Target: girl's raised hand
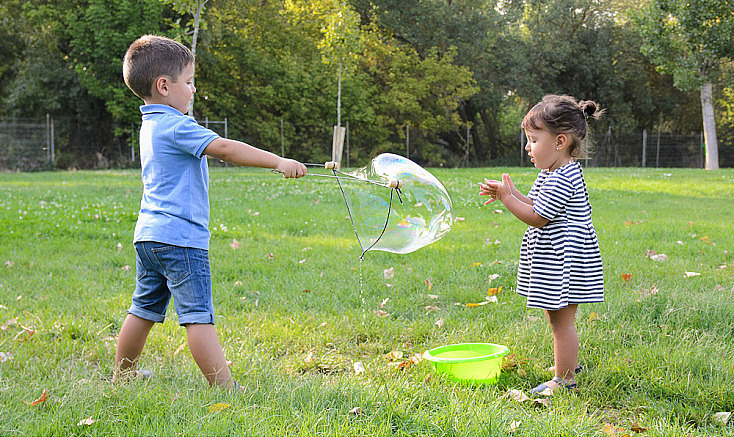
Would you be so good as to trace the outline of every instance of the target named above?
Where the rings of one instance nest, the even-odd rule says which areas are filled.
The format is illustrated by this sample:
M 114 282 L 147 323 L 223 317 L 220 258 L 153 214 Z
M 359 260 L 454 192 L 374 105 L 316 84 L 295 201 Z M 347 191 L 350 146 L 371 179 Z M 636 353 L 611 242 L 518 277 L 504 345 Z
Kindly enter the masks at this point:
M 497 188 L 502 185 L 502 181 L 492 180 L 485 178 L 484 183 L 480 182 L 478 184 L 480 188 L 479 196 L 491 196 L 491 199 L 483 203 L 486 205 L 493 202 L 498 199 L 497 192 Z
M 513 195 L 515 188 L 509 174 L 502 174 L 502 181 L 494 180 L 484 179 L 484 183 L 479 182 L 480 191 L 479 195 L 490 196 L 492 198 L 484 203 L 486 205 L 495 201 L 498 200 L 502 201 L 503 197 L 509 195 Z

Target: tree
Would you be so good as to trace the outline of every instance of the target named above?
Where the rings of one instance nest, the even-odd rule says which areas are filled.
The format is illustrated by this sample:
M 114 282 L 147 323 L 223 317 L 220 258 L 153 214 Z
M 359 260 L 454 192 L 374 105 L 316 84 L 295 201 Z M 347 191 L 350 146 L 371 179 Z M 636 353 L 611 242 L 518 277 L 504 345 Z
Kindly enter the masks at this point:
M 191 45 L 191 51 L 195 59 L 197 49 L 198 37 L 201 24 L 201 20 L 204 7 L 208 0 L 167 0 L 179 13 L 187 12 L 193 16 L 193 28 L 191 31 L 192 38 Z M 188 114 L 193 117 L 194 113 L 193 107 L 195 98 L 193 95 L 189 103 Z M 192 87 L 195 83 L 195 63 L 194 65 L 194 78 L 192 78 Z
M 673 75 L 676 88 L 685 90 L 698 86 L 700 90 L 704 135 L 706 147 L 706 169 L 719 169 L 715 116 L 714 111 L 713 84 L 723 62 L 731 58 L 734 51 L 734 3 L 730 1 L 712 0 L 649 0 L 632 16 L 643 39 L 642 51 L 658 66 L 659 71 Z

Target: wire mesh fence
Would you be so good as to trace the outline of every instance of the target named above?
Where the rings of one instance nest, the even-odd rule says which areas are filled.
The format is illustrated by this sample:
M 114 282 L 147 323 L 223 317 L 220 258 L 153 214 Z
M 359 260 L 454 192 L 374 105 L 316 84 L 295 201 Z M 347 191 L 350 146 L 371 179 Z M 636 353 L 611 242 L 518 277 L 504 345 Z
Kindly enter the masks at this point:
M 122 138 L 113 136 L 113 127 L 104 120 L 79 119 L 71 117 L 54 117 L 50 115 L 44 118 L 26 119 L 17 118 L 0 120 L 0 171 L 33 171 L 55 168 L 101 168 L 139 166 L 139 156 L 137 134 Z M 583 164 L 592 167 L 665 167 L 703 168 L 705 163 L 705 150 L 703 134 L 683 135 L 657 131 L 619 132 L 610 129 L 606 132 L 589 135 L 593 153 Z M 276 153 L 294 156 L 294 147 L 305 145 L 299 138 L 304 135 L 311 140 L 324 145 L 313 159 L 329 159 L 333 126 L 297 126 L 285 122 L 286 128 L 272 133 L 268 139 Z M 421 133 L 419 129 L 403 127 L 393 138 L 395 152 L 405 154 L 418 162 L 428 162 L 442 150 L 442 140 Z M 358 165 L 373 152 L 365 148 L 372 145 L 371 138 L 363 137 L 368 130 L 361 126 L 351 125 L 346 131 L 343 165 Z M 727 136 L 719 140 L 720 165 L 730 167 L 734 165 L 734 145 Z M 198 121 L 223 137 L 228 137 L 228 121 L 204 119 Z M 471 145 L 461 156 L 450 156 L 445 161 L 451 166 L 464 166 L 472 151 Z M 513 154 L 517 160 L 515 165 L 529 165 L 524 152 Z M 212 166 L 226 166 L 227 164 L 216 159 L 209 159 Z M 482 158 L 474 155 L 471 162 L 484 162 Z M 512 165 L 512 158 L 505 158 L 503 162 Z M 137 127 L 132 125 L 130 131 L 137 133 Z M 519 152 L 524 145 L 516 143 Z

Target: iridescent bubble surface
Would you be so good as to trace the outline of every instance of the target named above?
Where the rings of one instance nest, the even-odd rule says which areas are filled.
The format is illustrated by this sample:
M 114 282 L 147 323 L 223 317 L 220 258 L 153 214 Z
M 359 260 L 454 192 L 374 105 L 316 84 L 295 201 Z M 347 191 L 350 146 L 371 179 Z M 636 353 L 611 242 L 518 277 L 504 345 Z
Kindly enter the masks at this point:
M 453 204 L 445 187 L 429 172 L 405 157 L 393 154 L 385 153 L 374 158 L 368 166 L 346 173 L 356 178 L 388 184 L 392 180 L 398 180 L 402 182 L 399 199 L 396 190 L 362 182 L 341 180 L 352 217 L 363 250 L 378 250 L 402 254 L 412 252 L 440 239 L 450 230 L 454 221 Z

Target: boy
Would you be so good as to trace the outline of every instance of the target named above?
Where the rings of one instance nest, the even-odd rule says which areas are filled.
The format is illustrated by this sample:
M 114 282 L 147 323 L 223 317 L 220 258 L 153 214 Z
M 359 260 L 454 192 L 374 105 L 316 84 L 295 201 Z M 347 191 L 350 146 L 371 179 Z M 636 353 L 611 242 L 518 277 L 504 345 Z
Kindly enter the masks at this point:
M 145 104 L 141 106 L 140 155 L 144 189 L 134 237 L 137 269 L 136 287 L 127 316 L 120 331 L 117 345 L 115 380 L 135 377 L 135 367 L 152 325 L 163 322 L 169 301 L 172 295 L 180 326 L 185 326 L 192 356 L 209 383 L 226 389 L 239 387 L 232 378 L 215 330 L 208 252 L 210 234 L 208 228 L 209 212 L 207 155 L 238 165 L 276 169 L 287 178 L 298 178 L 306 175 L 306 166 L 296 161 L 282 158 L 241 142 L 222 138 L 184 114 L 196 89 L 193 85 L 194 57 L 188 48 L 170 39 L 152 35 L 146 35 L 133 42 L 125 54 L 123 72 L 125 83 Z

